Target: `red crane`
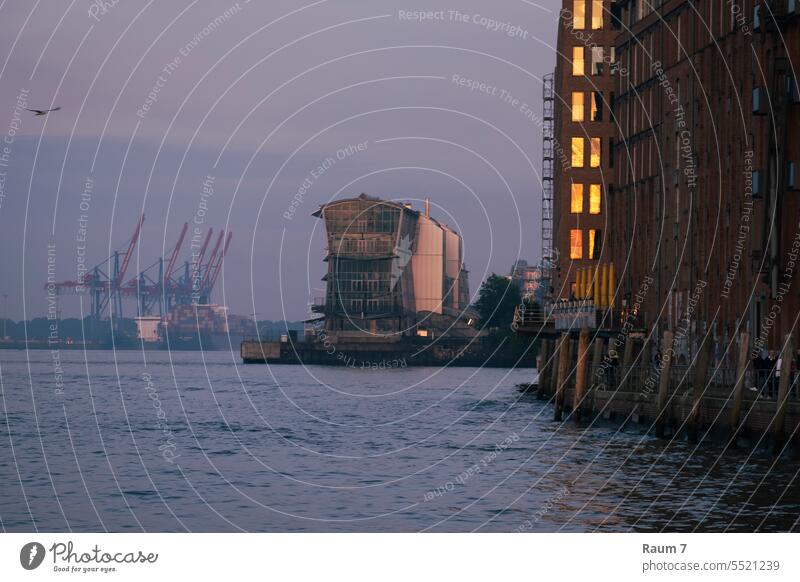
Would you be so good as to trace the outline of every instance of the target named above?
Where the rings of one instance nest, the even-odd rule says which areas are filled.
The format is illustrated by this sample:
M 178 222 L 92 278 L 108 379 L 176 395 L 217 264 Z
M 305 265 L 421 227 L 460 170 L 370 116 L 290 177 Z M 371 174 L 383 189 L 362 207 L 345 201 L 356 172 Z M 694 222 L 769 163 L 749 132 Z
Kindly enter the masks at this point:
M 167 287 L 171 277 L 181 248 L 188 229 L 188 223 L 184 223 L 177 242 L 167 263 L 167 266 L 163 276 L 163 282 Z
M 208 287 L 208 295 L 210 296 L 211 291 L 215 285 L 217 279 L 221 270 L 224 258 L 226 255 L 231 242 L 233 232 L 228 232 L 227 240 L 218 260 L 214 271 L 209 282 Z
M 199 287 L 201 293 L 204 297 L 204 302 L 207 302 L 206 291 L 208 290 L 207 285 L 211 272 L 213 268 L 225 233 L 224 231 L 220 231 L 216 241 L 215 245 L 207 263 L 203 268 L 203 275 Z

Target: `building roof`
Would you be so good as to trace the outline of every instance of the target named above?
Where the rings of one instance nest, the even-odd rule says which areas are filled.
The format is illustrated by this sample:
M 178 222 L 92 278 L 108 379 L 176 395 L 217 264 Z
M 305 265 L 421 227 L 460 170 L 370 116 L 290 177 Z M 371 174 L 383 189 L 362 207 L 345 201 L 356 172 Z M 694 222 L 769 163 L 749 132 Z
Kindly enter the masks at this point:
M 369 196 L 362 192 L 358 197 L 337 200 L 321 205 L 318 210 L 311 214 L 312 216 L 321 217 L 323 210 L 329 207 L 340 204 L 357 201 L 366 201 L 373 202 L 376 204 L 386 205 L 408 211 L 413 213 L 419 215 L 419 211 L 415 210 L 409 205 L 394 201 L 386 200 L 376 197 Z

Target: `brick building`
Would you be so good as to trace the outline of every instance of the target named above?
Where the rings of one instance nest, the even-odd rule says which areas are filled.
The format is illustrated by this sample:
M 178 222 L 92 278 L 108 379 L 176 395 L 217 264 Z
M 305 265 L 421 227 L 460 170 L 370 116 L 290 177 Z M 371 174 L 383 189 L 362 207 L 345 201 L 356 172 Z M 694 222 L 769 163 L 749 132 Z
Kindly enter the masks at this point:
M 557 250 L 552 295 L 555 300 L 573 300 L 562 311 L 595 309 L 597 326 L 628 325 L 640 332 L 674 330 L 679 357 L 690 358 L 703 334 L 712 332 L 718 357 L 739 331 L 750 331 L 753 348 L 777 349 L 786 333 L 797 333 L 800 308 L 800 110 L 796 71 L 800 64 L 800 0 L 617 0 L 613 2 L 565 0 L 559 20 L 558 53 L 555 76 L 553 243 Z
M 620 309 L 636 309 L 644 329 L 675 330 L 681 357 L 690 357 L 703 333 L 712 332 L 719 355 L 740 330 L 749 330 L 754 348 L 777 349 L 784 334 L 797 330 L 800 233 L 800 178 L 800 109 L 794 68 L 800 65 L 800 3 L 790 0 L 762 1 L 750 0 L 619 0 L 613 4 L 618 70 L 613 111 L 619 136 L 614 145 L 614 186 L 609 197 L 609 259 L 615 263 L 619 280 L 617 300 Z
M 611 0 L 564 0 L 559 19 L 558 50 L 554 79 L 555 93 L 553 219 L 553 246 L 557 250 L 552 275 L 552 297 L 558 301 L 585 297 L 593 293 L 584 282 L 606 256 L 605 245 L 607 238 L 607 194 L 611 186 L 613 160 L 611 153 L 616 130 L 611 117 L 614 87 L 615 40 L 617 33 L 611 22 Z

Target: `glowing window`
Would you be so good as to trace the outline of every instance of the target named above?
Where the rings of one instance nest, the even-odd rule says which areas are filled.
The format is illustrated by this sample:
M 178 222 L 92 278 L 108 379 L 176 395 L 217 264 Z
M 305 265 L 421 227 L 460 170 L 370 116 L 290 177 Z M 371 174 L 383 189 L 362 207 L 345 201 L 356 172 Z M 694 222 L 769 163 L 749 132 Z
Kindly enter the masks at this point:
M 599 184 L 591 184 L 589 192 L 589 210 L 590 214 L 600 214 L 601 210 L 601 197 L 602 199 L 601 189 Z
M 573 183 L 571 186 L 571 213 L 578 214 L 583 212 L 583 208 L 584 188 L 583 184 L 579 184 Z
M 586 20 L 586 0 L 574 0 L 573 5 L 573 29 L 580 30 L 585 28 Z
M 604 17 L 603 10 L 603 0 L 592 0 L 592 18 L 591 22 L 593 30 L 598 30 L 603 28 Z
M 590 167 L 595 168 L 600 167 L 601 163 L 601 138 L 591 138 L 590 141 L 591 148 L 590 155 Z M 573 160 L 574 158 L 574 141 L 573 143 Z
M 572 92 L 572 122 L 583 122 L 584 120 L 585 103 L 584 102 L 584 92 Z
M 571 141 L 572 159 L 572 168 L 580 168 L 584 167 L 584 139 L 582 138 L 573 137 Z
M 584 47 L 575 46 L 577 47 L 573 47 L 573 76 L 584 76 L 585 72 L 585 51 Z
M 579 229 L 572 229 L 570 232 L 570 258 L 574 260 L 583 258 L 583 242 L 582 231 Z

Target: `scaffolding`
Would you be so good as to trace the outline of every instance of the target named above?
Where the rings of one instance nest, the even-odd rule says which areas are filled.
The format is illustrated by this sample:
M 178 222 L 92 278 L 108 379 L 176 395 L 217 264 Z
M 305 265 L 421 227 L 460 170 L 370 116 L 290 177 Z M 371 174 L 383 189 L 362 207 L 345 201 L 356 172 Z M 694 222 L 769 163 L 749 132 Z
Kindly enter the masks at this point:
M 545 291 L 545 299 L 549 301 L 552 279 L 552 271 L 558 258 L 554 256 L 553 245 L 553 215 L 554 193 L 554 147 L 555 133 L 554 126 L 555 122 L 554 109 L 555 102 L 554 81 L 554 74 L 551 73 L 543 77 L 542 156 L 542 171 L 541 175 L 542 193 L 542 214 L 541 237 L 542 258 L 541 263 L 541 278 Z

